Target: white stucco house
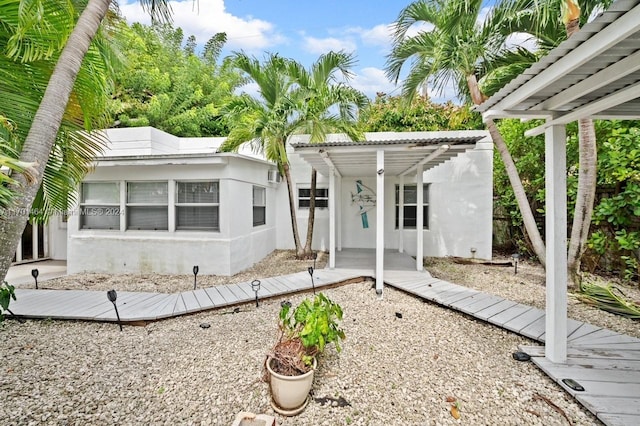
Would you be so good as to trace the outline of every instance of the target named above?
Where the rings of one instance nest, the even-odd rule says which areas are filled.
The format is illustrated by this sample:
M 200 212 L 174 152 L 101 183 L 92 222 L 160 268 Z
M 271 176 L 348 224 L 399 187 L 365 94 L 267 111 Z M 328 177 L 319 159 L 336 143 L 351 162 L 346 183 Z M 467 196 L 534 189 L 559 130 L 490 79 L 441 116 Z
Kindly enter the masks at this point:
M 34 239 L 39 238 L 39 256 L 66 260 L 69 274 L 84 272 L 134 273 L 147 272 L 188 274 L 196 264 L 203 274 L 232 275 L 249 267 L 274 250 L 293 248 L 287 189 L 274 164 L 247 149 L 239 153 L 223 153 L 216 151 L 225 138 L 179 138 L 150 127 L 105 130 L 111 144 L 79 188 L 79 205 L 67 217 L 57 216 Z M 454 132 L 368 133 L 365 141 L 350 142 L 341 135 L 330 135 L 323 144 L 309 144 L 306 135 L 294 136 L 290 142 L 289 151 L 300 234 L 303 239 L 306 232 L 312 166 L 318 171 L 314 249 L 330 251 L 330 267 L 337 253 L 344 248 L 376 249 L 379 256 L 384 249 L 400 250 L 414 256 L 457 256 L 490 259 L 492 250 L 492 177 L 493 145 L 487 133 L 482 131 L 458 131 Z

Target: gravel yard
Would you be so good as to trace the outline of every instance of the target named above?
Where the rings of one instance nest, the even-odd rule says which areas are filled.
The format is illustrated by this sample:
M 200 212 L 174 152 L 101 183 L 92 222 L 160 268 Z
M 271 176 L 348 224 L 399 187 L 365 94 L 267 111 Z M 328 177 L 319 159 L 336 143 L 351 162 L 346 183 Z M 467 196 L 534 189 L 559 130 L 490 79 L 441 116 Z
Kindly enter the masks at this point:
M 137 425 L 162 424 L 230 425 L 238 411 L 272 413 L 267 385 L 261 381 L 263 358 L 275 341 L 277 313 L 282 300 L 300 301 L 305 295 L 296 295 L 262 302 L 259 308 L 247 303 L 234 315 L 230 309 L 203 313 L 151 323 L 144 327 L 126 326 L 121 334 L 117 325 L 66 321 L 6 321 L 0 328 L 4 374 L 0 380 L 1 417 L 3 424 Z M 304 413 L 292 418 L 277 417 L 278 425 L 433 425 L 462 423 L 472 425 L 563 425 L 567 424 L 588 425 L 600 423 L 532 364 L 514 361 L 511 356 L 519 344 L 533 344 L 530 340 L 388 288 L 382 301 L 377 299 L 369 281 L 327 290 L 328 296 L 342 305 L 345 315 L 343 324 L 347 336 L 340 355 L 331 349 L 321 361 L 312 392 L 313 398 Z M 495 293 L 512 292 L 512 299 L 540 306 L 544 301 L 544 290 L 534 266 L 522 265 L 514 282 L 510 282 L 514 269 L 480 265 L 458 265 L 446 260 L 428 259 L 427 268 L 437 277 Z M 176 291 L 192 288 L 193 277 L 83 275 L 44 282 L 42 287 L 65 288 L 118 289 L 156 291 Z M 289 252 L 276 252 L 236 281 L 306 270 L 309 263 L 293 261 Z M 610 328 L 637 335 L 638 322 L 615 318 L 586 306 L 571 303 L 570 311 L 613 324 Z M 229 279 L 221 277 L 199 277 L 199 285 L 214 285 Z M 453 399 L 459 403 L 461 419 L 456 421 L 449 412 Z M 200 328 L 201 323 L 211 324 L 209 329 Z M 321 255 L 318 267 L 325 261 Z

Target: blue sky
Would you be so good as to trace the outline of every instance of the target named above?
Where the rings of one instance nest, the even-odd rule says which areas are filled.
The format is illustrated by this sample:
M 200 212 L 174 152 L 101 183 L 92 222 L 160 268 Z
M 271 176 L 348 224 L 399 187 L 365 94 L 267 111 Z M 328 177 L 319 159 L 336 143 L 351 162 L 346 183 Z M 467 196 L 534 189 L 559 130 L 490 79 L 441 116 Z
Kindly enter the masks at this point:
M 186 36 L 195 35 L 200 47 L 216 32 L 227 32 L 228 40 L 223 55 L 235 50 L 242 50 L 261 59 L 265 52 L 277 53 L 284 57 L 295 59 L 307 67 L 324 52 L 342 50 L 355 53 L 358 62 L 354 68 L 356 75 L 350 84 L 373 98 L 377 92 L 396 94 L 400 91 L 384 76 L 384 65 L 391 46 L 388 27 L 410 1 L 382 0 L 377 2 L 361 0 L 325 0 L 321 1 L 297 0 L 189 0 L 170 2 L 173 12 L 174 26 L 182 28 Z M 150 19 L 141 9 L 137 1 L 120 2 L 120 10 L 129 22 L 149 23 Z M 437 101 L 440 97 L 433 93 L 431 98 Z

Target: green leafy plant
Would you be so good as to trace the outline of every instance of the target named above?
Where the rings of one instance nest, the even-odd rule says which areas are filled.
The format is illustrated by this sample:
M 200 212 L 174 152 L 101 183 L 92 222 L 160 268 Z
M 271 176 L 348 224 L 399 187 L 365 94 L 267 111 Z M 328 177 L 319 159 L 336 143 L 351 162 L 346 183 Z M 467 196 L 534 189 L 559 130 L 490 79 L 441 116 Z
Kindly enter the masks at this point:
M 0 285 L 0 322 L 4 321 L 4 312 L 8 310 L 11 299 L 16 300 L 15 291 L 14 286 L 10 285 L 5 281 Z
M 337 351 L 341 351 L 340 341 L 346 337 L 339 324 L 343 317 L 342 307 L 328 298 L 323 293 L 319 293 L 311 300 L 306 297 L 294 310 L 287 302 L 283 305 L 279 313 L 279 319 L 280 337 L 274 348 L 272 355 L 273 361 L 272 368 L 278 373 L 289 376 L 303 374 L 311 369 L 314 357 L 319 354 L 324 352 L 328 344 L 334 343 Z

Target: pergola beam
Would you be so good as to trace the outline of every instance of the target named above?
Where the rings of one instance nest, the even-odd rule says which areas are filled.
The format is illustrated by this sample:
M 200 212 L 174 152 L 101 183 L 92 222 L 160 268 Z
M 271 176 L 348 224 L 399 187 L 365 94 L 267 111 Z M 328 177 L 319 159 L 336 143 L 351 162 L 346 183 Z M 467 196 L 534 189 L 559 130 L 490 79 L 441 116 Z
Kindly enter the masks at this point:
M 615 106 L 640 97 L 640 82 L 631 86 L 623 88 L 599 100 L 592 102 L 581 107 L 577 108 L 570 112 L 548 121 L 542 125 L 529 130 L 525 132 L 525 136 L 536 136 L 544 133 L 548 127 L 556 125 L 563 125 L 577 120 L 583 118 L 591 116 Z
M 329 169 L 333 171 L 333 173 L 339 177 L 343 177 L 342 176 L 340 172 L 336 167 L 329 155 L 326 151 L 321 149 L 320 151 L 319 149 L 319 154 L 324 161 L 329 167 Z
M 448 145 L 442 145 L 436 149 L 430 154 L 421 160 L 416 164 L 411 166 L 399 174 L 399 176 L 404 176 L 416 170 L 420 167 L 420 168 L 425 164 L 433 160 L 444 153 L 449 150 L 450 146 Z
M 637 32 L 640 25 L 640 5 L 638 5 L 617 19 L 615 25 L 609 25 L 593 35 L 587 42 L 579 45 L 538 74 L 495 104 L 492 109 L 499 110 L 508 110 L 539 93 L 547 87 L 565 75 L 585 64 L 595 56 L 613 47 L 621 40 Z

